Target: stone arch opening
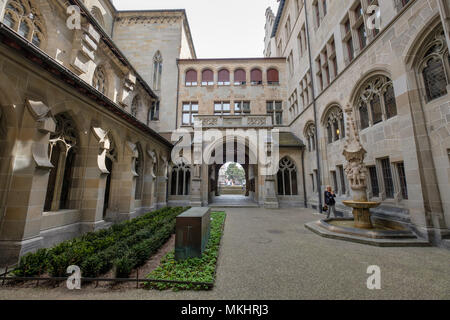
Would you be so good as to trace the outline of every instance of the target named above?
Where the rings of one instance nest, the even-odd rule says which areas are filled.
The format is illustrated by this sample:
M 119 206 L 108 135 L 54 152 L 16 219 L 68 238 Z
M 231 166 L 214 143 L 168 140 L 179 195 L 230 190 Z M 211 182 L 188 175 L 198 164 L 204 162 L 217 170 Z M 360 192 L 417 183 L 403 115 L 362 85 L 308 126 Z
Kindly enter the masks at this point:
M 110 144 L 110 148 L 106 153 L 105 162 L 105 166 L 109 173 L 106 178 L 105 190 L 104 199 L 103 214 L 103 218 L 106 218 L 108 209 L 110 208 L 110 204 L 112 189 L 112 185 L 113 173 L 116 166 L 115 165 L 117 162 L 117 151 L 116 146 L 114 141 L 109 134 L 108 137 Z
M 213 205 L 241 206 L 252 205 L 256 205 L 259 194 L 258 186 L 259 184 L 259 179 L 257 157 L 257 146 L 250 141 L 252 139 L 243 139 L 241 135 L 237 134 L 235 135 L 229 135 L 224 138 L 217 140 L 205 148 L 208 177 L 208 202 Z M 220 181 L 220 169 L 231 164 L 241 167 L 244 172 L 245 185 L 244 183 L 236 188 L 221 188 Z M 232 190 L 226 189 L 238 189 L 242 188 L 233 194 Z
M 247 196 L 246 188 L 247 180 L 247 172 L 241 164 L 234 162 L 227 162 L 220 167 L 219 172 L 217 183 L 218 192 L 219 196 L 226 195 L 232 195 Z
M 55 116 L 56 124 L 56 128 L 55 133 L 51 134 L 49 142 L 49 158 L 53 168 L 50 170 L 44 208 L 44 211 L 56 211 L 66 209 L 73 209 L 70 202 L 70 190 L 71 192 L 75 166 L 75 161 L 78 153 L 79 145 L 78 131 L 71 117 L 66 113 L 62 113 Z

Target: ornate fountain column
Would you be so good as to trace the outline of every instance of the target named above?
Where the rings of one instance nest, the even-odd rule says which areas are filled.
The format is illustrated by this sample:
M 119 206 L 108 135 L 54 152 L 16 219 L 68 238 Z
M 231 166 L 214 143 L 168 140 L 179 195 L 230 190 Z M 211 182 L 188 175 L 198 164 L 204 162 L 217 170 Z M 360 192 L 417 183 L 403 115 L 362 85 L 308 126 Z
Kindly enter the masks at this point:
M 367 152 L 363 147 L 360 141 L 359 133 L 357 129 L 355 121 L 353 117 L 353 112 L 351 106 L 347 104 L 345 111 L 347 115 L 347 136 L 344 148 L 343 154 L 347 161 L 345 168 L 345 172 L 349 182 L 353 197 L 353 201 L 344 201 L 343 203 L 347 206 L 353 208 L 354 223 L 356 228 L 372 229 L 373 227 L 370 217 L 370 208 L 378 207 L 380 203 L 374 202 L 369 202 L 367 198 L 367 169 L 364 163 L 364 159 Z

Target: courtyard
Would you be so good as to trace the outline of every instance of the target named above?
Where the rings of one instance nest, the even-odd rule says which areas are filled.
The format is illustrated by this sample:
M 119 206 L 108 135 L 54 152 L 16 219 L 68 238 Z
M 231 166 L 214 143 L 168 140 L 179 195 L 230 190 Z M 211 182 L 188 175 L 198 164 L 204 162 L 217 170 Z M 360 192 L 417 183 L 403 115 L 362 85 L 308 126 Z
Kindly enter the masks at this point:
M 62 285 L 58 289 L 39 288 L 17 289 L 9 287 L 0 287 L 0 299 L 131 299 L 135 300 L 172 299 L 334 299 L 450 299 L 449 251 L 434 247 L 424 248 L 382 248 L 322 238 L 307 230 L 303 224 L 322 218 L 311 209 L 285 209 L 271 210 L 259 208 L 226 208 L 227 215 L 218 264 L 216 284 L 212 291 L 183 291 L 179 292 L 136 289 L 83 288 L 79 291 L 69 291 Z M 368 278 L 367 267 L 377 265 L 381 270 L 381 290 L 368 290 L 366 283 Z

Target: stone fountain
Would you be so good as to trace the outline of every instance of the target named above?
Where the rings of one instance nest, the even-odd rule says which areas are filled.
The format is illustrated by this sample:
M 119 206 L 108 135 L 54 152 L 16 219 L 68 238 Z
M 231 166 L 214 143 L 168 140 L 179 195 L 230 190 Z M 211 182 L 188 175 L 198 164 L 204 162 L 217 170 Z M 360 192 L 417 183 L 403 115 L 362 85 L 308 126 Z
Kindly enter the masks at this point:
M 368 201 L 367 192 L 367 169 L 363 162 L 367 152 L 361 144 L 360 138 L 353 115 L 352 109 L 348 104 L 345 110 L 347 117 L 347 136 L 343 152 L 346 161 L 345 172 L 352 191 L 352 200 L 342 201 L 345 206 L 352 208 L 353 218 L 343 218 L 325 219 L 305 224 L 306 228 L 323 237 L 348 241 L 371 245 L 388 247 L 407 246 L 430 246 L 427 241 L 420 239 L 406 226 L 398 222 L 371 216 L 370 209 L 380 206 L 380 202 L 376 202 Z
M 364 159 L 367 153 L 360 141 L 360 139 L 352 113 L 352 108 L 348 105 L 345 111 L 347 115 L 347 136 L 343 154 L 347 161 L 345 168 L 345 172 L 347 176 L 353 196 L 353 200 L 343 201 L 346 206 L 353 208 L 354 224 L 355 228 L 368 229 L 373 229 L 371 218 L 370 208 L 374 208 L 379 206 L 380 202 L 369 202 L 367 196 L 367 169 L 364 163 Z

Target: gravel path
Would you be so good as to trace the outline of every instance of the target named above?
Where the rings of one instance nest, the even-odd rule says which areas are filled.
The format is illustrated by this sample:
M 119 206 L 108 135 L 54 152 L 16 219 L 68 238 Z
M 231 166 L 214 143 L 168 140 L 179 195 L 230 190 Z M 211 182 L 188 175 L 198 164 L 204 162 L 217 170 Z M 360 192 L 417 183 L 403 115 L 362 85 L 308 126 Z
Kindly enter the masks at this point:
M 304 223 L 320 219 L 311 209 L 293 209 L 267 210 L 259 208 L 234 209 L 226 208 L 227 217 L 218 266 L 216 286 L 211 292 L 165 292 L 130 289 L 87 288 L 75 292 L 62 288 L 52 289 L 36 288 L 26 289 L 0 288 L 0 299 L 193 299 L 440 299 L 450 299 L 450 251 L 437 248 L 380 248 L 322 238 L 305 229 Z M 366 281 L 369 276 L 366 272 L 369 265 L 378 265 L 381 269 L 382 290 L 367 290 Z

